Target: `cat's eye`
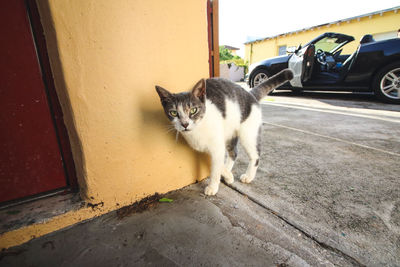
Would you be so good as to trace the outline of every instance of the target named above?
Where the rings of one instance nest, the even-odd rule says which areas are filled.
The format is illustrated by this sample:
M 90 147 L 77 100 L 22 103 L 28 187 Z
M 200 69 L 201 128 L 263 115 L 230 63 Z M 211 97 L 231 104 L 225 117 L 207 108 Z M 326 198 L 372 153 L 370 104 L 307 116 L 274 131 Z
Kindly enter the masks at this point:
M 190 111 L 191 116 L 192 115 L 196 113 L 197 113 L 197 108 L 193 107 L 195 108 L 191 108 Z
M 177 117 L 178 114 L 176 110 L 170 110 L 169 113 L 171 116 L 176 117 Z

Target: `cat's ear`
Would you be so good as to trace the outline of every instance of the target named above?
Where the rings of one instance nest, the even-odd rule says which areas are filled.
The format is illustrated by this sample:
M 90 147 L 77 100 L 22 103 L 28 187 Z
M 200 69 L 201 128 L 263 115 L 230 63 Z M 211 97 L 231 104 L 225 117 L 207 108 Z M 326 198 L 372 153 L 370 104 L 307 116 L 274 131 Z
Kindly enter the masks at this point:
M 192 90 L 192 95 L 198 98 L 203 102 L 204 102 L 206 93 L 206 83 L 205 79 L 201 79 L 194 87 Z
M 161 102 L 163 102 L 167 99 L 171 97 L 173 95 L 170 92 L 165 89 L 161 87 L 156 85 L 155 87 L 158 94 L 160 98 Z

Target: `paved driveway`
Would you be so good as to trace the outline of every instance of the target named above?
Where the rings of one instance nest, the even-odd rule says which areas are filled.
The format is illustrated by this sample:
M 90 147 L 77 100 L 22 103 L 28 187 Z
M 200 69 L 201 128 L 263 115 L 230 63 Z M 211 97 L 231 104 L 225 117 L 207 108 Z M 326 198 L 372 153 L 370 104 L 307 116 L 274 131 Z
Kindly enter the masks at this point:
M 257 176 L 253 183 L 248 185 L 236 182 L 231 186 L 266 208 L 271 210 L 284 220 L 321 244 L 339 252 L 363 265 L 376 266 L 400 266 L 400 106 L 383 104 L 374 100 L 372 96 L 349 94 L 328 94 L 308 93 L 290 97 L 285 93 L 278 93 L 267 97 L 263 100 L 262 159 Z M 242 150 L 234 170 L 235 178 L 245 171 L 247 160 Z

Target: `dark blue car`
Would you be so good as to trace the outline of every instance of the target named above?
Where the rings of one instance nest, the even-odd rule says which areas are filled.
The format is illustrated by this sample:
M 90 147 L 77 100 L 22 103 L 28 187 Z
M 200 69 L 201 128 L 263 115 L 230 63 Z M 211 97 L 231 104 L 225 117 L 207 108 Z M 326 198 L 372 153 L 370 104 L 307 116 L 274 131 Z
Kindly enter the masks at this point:
M 375 41 L 371 35 L 366 35 L 361 38 L 358 48 L 350 55 L 341 55 L 343 46 L 355 40 L 354 37 L 343 34 L 327 32 L 319 36 L 303 46 L 299 46 L 295 51 L 288 51 L 290 55 L 271 58 L 249 66 L 249 86 L 253 87 L 283 69 L 290 68 L 294 73 L 294 79 L 288 83 L 277 89 L 289 89 L 294 91 L 309 90 L 322 90 L 331 91 L 336 90 L 345 91 L 374 92 L 377 97 L 387 102 L 400 104 L 400 38 L 391 39 L 380 41 Z

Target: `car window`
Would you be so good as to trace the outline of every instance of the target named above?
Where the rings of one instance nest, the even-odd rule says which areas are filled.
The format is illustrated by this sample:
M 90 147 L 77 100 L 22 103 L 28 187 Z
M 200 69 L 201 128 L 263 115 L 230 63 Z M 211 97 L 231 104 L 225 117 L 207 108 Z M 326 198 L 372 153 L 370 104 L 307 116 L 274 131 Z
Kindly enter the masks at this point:
M 340 46 L 342 46 L 346 41 L 342 39 L 330 37 L 326 37 L 322 39 L 315 43 L 315 48 L 316 50 L 320 49 L 326 52 L 332 52 L 337 48 Z

